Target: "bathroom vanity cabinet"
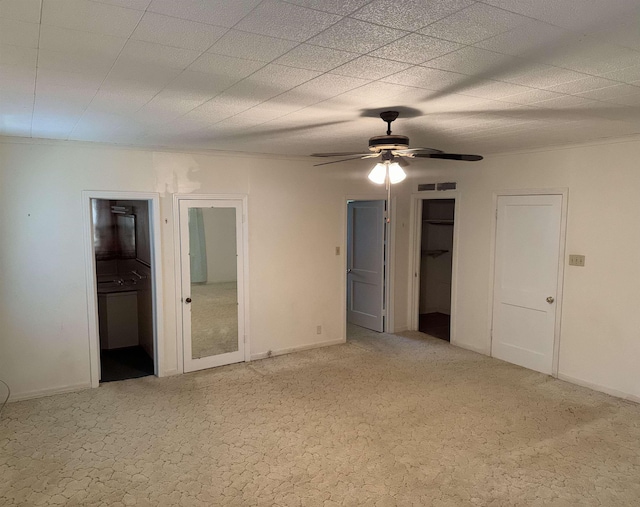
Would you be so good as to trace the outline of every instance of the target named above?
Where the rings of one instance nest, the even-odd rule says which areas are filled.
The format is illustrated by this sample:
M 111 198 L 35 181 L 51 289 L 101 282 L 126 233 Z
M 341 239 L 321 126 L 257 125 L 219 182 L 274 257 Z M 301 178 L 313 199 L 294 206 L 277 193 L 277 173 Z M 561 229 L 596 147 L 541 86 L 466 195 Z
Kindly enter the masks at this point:
M 139 345 L 138 324 L 138 305 L 137 290 L 98 293 L 99 331 L 100 335 L 101 349 L 112 349 L 135 346 Z

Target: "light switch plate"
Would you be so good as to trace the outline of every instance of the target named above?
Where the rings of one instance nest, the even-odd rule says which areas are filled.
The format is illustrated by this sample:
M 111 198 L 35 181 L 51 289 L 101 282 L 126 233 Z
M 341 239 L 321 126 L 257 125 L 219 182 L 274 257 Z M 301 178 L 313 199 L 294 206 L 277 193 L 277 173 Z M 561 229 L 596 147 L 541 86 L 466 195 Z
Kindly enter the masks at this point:
M 585 257 L 584 255 L 580 255 L 572 254 L 573 255 L 569 255 L 569 265 L 576 266 L 584 267 L 585 265 Z

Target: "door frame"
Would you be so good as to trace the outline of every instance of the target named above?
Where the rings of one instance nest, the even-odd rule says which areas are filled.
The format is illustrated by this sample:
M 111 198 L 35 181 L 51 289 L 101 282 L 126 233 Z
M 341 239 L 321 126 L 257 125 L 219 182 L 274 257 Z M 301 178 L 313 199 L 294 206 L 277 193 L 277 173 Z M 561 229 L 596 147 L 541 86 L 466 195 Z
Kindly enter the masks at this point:
M 176 347 L 177 369 L 180 374 L 184 373 L 184 345 L 183 322 L 182 303 L 181 299 L 182 287 L 180 230 L 180 201 L 220 200 L 242 200 L 242 236 L 244 255 L 242 266 L 244 283 L 243 282 L 244 310 L 244 361 L 248 363 L 251 359 L 250 348 L 250 341 L 249 314 L 250 310 L 249 299 L 249 245 L 248 222 L 248 194 L 173 194 L 174 245 L 174 269 L 175 291 L 176 331 Z
M 98 326 L 98 309 L 97 284 L 95 254 L 93 242 L 93 225 L 91 205 L 91 199 L 122 200 L 132 200 L 147 201 L 149 205 L 149 212 L 151 259 L 152 284 L 154 364 L 154 374 L 159 377 L 166 376 L 164 361 L 164 321 L 162 271 L 162 265 L 160 197 L 158 193 L 144 192 L 114 191 L 95 191 L 87 190 L 82 192 L 83 223 L 87 296 L 87 306 L 91 386 L 98 387 L 100 382 L 100 346 Z
M 385 251 L 385 276 L 384 280 L 385 288 L 385 313 L 383 321 L 383 333 L 395 333 L 394 306 L 395 250 L 395 232 L 396 198 L 392 195 L 390 206 L 387 202 L 387 210 L 391 209 L 391 222 L 385 225 L 385 236 L 386 240 Z M 343 333 L 345 342 L 347 338 L 347 270 L 348 258 L 347 254 L 348 234 L 348 201 L 388 201 L 386 194 L 355 194 L 345 196 L 343 202 L 343 214 L 342 223 L 344 228 L 343 235 L 343 252 L 342 273 L 341 277 L 343 290 L 342 291 Z
M 498 198 L 502 196 L 554 195 L 562 196 L 560 224 L 560 232 L 556 306 L 552 368 L 552 376 L 558 378 L 559 357 L 564 278 L 564 269 L 566 253 L 566 239 L 568 208 L 568 198 L 569 190 L 566 186 L 560 188 L 524 189 L 501 190 L 493 192 L 492 217 L 492 224 L 490 250 L 488 309 L 489 315 L 489 346 L 488 355 L 492 356 L 493 326 L 493 318 L 495 283 L 495 272 L 497 229 Z
M 460 190 L 445 190 L 441 191 L 430 190 L 411 193 L 409 253 L 409 284 L 410 292 L 409 296 L 408 315 L 409 330 L 419 331 L 420 276 L 421 261 L 422 217 L 423 200 L 454 200 L 454 216 L 452 258 L 451 291 L 450 344 L 455 344 L 456 340 L 457 296 L 459 228 L 459 215 L 461 196 Z

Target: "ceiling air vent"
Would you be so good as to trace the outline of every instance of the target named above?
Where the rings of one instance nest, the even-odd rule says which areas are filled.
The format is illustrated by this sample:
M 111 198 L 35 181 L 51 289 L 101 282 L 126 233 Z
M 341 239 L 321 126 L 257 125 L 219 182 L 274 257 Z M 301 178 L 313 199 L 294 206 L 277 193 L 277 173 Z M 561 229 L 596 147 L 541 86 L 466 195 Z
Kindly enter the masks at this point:
M 441 183 L 427 183 L 418 185 L 418 191 L 431 191 L 436 190 L 440 191 L 449 190 L 454 190 L 458 187 L 456 182 L 443 182 Z

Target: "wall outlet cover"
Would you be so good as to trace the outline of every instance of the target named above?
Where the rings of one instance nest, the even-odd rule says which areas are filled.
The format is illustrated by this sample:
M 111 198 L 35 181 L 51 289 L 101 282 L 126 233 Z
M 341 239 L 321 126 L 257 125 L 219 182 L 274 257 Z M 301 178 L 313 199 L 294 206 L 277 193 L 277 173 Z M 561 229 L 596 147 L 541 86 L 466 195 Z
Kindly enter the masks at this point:
M 584 267 L 585 265 L 585 256 L 583 255 L 582 255 L 573 254 L 569 255 L 569 265 L 576 266 Z

